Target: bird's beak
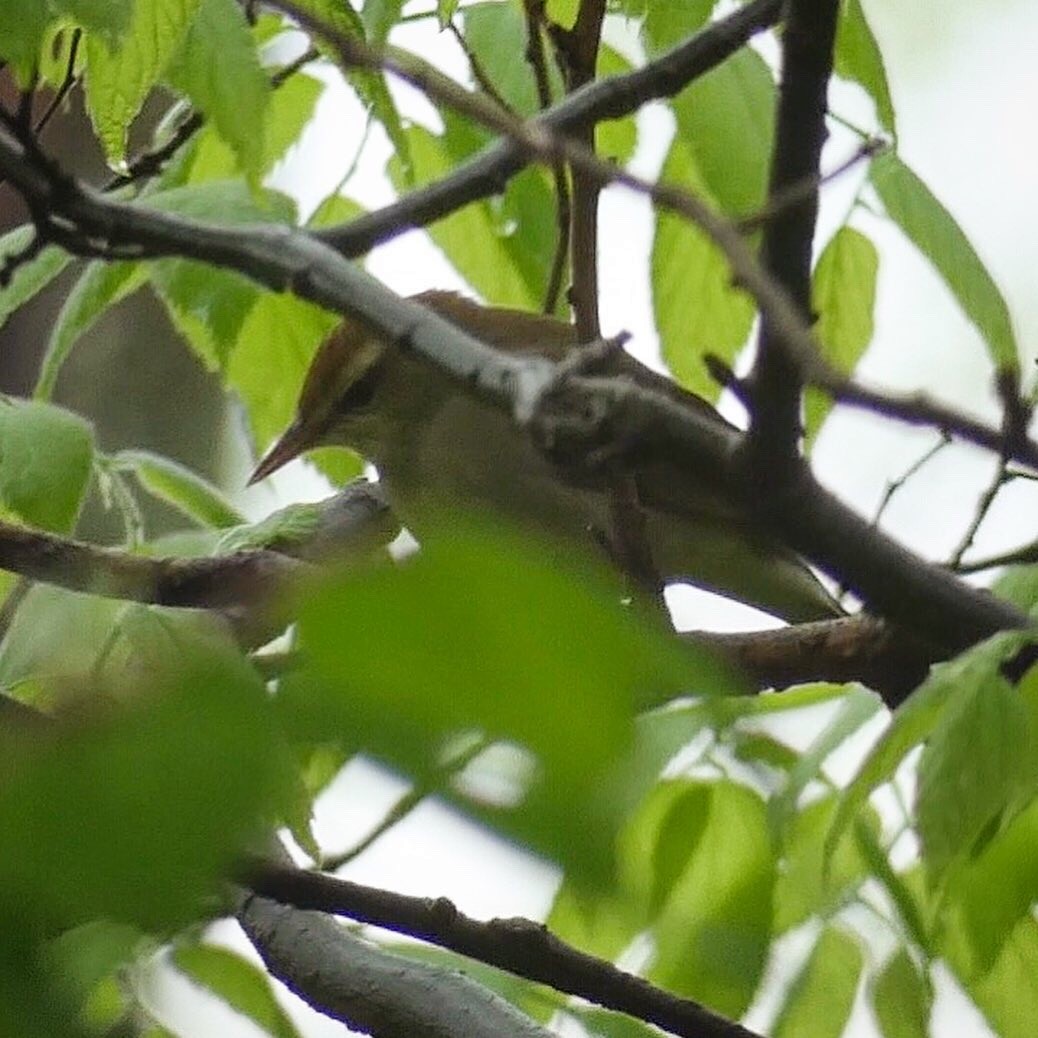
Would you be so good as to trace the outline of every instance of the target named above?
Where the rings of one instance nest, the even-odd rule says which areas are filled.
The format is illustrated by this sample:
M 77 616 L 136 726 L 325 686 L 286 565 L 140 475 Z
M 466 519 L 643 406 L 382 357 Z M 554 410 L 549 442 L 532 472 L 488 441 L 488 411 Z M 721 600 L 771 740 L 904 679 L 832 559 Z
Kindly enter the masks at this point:
M 311 431 L 301 419 L 297 418 L 286 430 L 261 460 L 249 478 L 247 485 L 252 485 L 268 476 L 312 446 L 310 434 Z

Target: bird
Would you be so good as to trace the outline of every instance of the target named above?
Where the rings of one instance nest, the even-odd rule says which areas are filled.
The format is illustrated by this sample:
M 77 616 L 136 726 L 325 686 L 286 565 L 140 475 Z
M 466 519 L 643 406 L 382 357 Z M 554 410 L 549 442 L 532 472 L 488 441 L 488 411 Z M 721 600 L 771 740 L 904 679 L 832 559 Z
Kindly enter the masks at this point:
M 313 447 L 338 445 L 353 448 L 375 466 L 394 512 L 420 542 L 454 516 L 472 515 L 511 526 L 552 545 L 562 560 L 575 550 L 602 555 L 610 527 L 610 485 L 570 481 L 508 414 L 474 395 L 431 362 L 346 318 L 321 343 L 306 375 L 293 422 L 260 461 L 248 482 L 256 483 Z M 806 564 L 769 534 L 744 505 L 726 499 L 716 485 L 689 486 L 688 479 L 658 466 L 634 473 L 633 484 L 641 509 L 645 539 L 656 574 L 666 583 L 685 582 L 748 604 L 792 623 L 840 616 L 839 606 Z M 464 331 L 502 351 L 561 360 L 578 345 L 575 326 L 554 317 L 477 303 L 451 291 L 429 290 L 410 298 Z M 679 398 L 716 421 L 731 427 L 710 404 L 619 350 L 617 363 L 625 376 Z M 682 493 L 681 509 L 667 505 Z

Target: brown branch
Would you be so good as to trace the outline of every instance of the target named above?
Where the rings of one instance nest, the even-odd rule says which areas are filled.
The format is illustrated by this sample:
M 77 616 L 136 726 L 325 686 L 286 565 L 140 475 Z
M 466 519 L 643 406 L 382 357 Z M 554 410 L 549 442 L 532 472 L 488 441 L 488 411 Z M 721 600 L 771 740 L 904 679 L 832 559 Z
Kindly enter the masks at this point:
M 812 681 L 861 682 L 878 693 L 890 709 L 895 709 L 924 678 L 930 665 L 945 657 L 930 646 L 917 641 L 874 617 L 861 615 L 767 630 L 739 633 L 693 631 L 682 633 L 681 638 L 714 649 L 732 661 L 761 689 L 780 689 Z
M 569 298 L 574 314 L 579 342 L 592 342 L 600 337 L 598 297 L 598 204 L 601 180 L 576 167 L 573 172 L 573 187 L 570 237 L 572 281 Z M 551 33 L 562 68 L 568 92 L 575 92 L 595 79 L 602 24 L 605 13 L 605 0 L 581 0 L 576 19 L 572 28 L 568 30 L 553 27 Z M 574 132 L 573 138 L 593 155 L 595 142 L 595 129 L 593 123 Z
M 637 71 L 588 84 L 531 122 L 534 126 L 556 134 L 569 134 L 583 126 L 629 114 L 647 102 L 672 95 L 725 60 L 759 32 L 771 27 L 779 18 L 783 0 L 754 0 Z M 347 257 L 357 257 L 411 229 L 425 226 L 471 202 L 499 193 L 507 182 L 529 162 L 524 150 L 513 140 L 502 140 L 484 150 L 445 179 L 412 192 L 393 204 L 336 228 L 320 231 L 319 236 Z
M 930 565 L 882 534 L 821 488 L 803 463 L 780 493 L 761 495 L 758 479 L 738 451 L 742 435 L 665 381 L 640 387 L 625 379 L 567 374 L 543 357 L 505 354 L 490 347 L 412 301 L 401 299 L 358 267 L 308 234 L 279 225 L 223 226 L 112 199 L 43 167 L 18 143 L 0 131 L 0 169 L 40 214 L 98 242 L 134 242 L 157 254 L 181 256 L 232 268 L 273 289 L 288 290 L 334 311 L 350 315 L 384 339 L 411 350 L 488 401 L 527 422 L 544 448 L 564 460 L 567 447 L 575 470 L 606 460 L 629 464 L 667 460 L 678 477 L 710 482 L 721 492 L 743 502 L 789 546 L 847 585 L 878 614 L 921 634 L 946 651 L 957 651 L 1001 629 L 1031 625 L 1026 615 Z
M 769 191 L 771 200 L 794 186 L 818 181 L 821 150 L 826 134 L 827 91 L 832 67 L 838 0 L 789 0 L 783 33 L 781 79 Z M 749 451 L 764 485 L 782 482 L 797 461 L 801 431 L 801 395 L 805 356 L 799 348 L 793 349 L 784 330 L 773 322 L 771 315 L 763 312 L 751 381 L 752 400 Z M 784 206 L 765 226 L 762 247 L 762 267 L 785 289 L 801 318 L 811 324 L 810 289 L 812 248 L 818 204 L 817 187 L 796 204 Z
M 693 1001 L 670 994 L 633 975 L 564 943 L 543 926 L 522 918 L 496 919 L 483 923 L 465 916 L 449 900 L 416 898 L 286 866 L 257 861 L 246 869 L 242 884 L 263 897 L 299 908 L 339 915 L 418 938 L 526 978 L 644 1020 L 685 1038 L 761 1038 L 746 1028 Z
M 467 1038 L 553 1038 L 552 1034 L 500 997 L 459 972 L 390 953 L 353 934 L 326 915 L 299 910 L 261 897 L 243 896 L 236 918 L 271 974 L 312 1007 L 358 1032 L 382 1038 L 424 1038 L 463 1035 Z
M 572 211 L 569 184 L 563 163 L 556 163 L 552 170 L 556 196 L 556 211 L 557 239 L 541 310 L 547 314 L 553 314 L 557 307 L 569 255 L 569 242 Z M 551 88 L 542 35 L 542 29 L 545 19 L 545 0 L 523 0 L 527 34 L 526 59 L 533 73 L 541 112 L 549 109 L 552 101 Z

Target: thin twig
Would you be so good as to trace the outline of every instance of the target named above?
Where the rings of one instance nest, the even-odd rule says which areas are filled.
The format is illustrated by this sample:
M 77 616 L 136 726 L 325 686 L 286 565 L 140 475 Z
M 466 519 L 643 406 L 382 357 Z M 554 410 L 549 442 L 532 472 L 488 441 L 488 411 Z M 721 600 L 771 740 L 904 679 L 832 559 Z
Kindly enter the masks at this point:
M 1002 488 L 1006 485 L 1008 479 L 1006 469 L 1007 461 L 1004 457 L 999 460 L 992 478 L 980 497 L 974 514 L 960 541 L 949 558 L 947 566 L 954 571 L 962 572 L 960 565 L 965 554 L 972 547 L 977 534 Z
M 892 480 L 888 480 L 872 521 L 874 526 L 878 526 L 883 515 L 894 497 L 927 463 L 952 442 L 951 438 L 946 432 L 942 432 L 937 443 L 929 448 L 906 468 L 899 476 Z
M 39 135 L 50 121 L 76 82 L 75 67 L 79 48 L 82 36 L 82 30 L 77 28 L 72 31 L 69 47 L 69 54 L 65 76 L 49 105 L 37 121 L 34 128 L 34 133 Z
M 391 829 L 401 822 L 426 800 L 446 787 L 449 782 L 492 745 L 492 739 L 481 737 L 452 755 L 422 781 L 418 782 L 392 805 L 383 817 L 367 834 L 346 850 L 322 859 L 319 866 L 322 871 L 336 871 L 356 859 Z

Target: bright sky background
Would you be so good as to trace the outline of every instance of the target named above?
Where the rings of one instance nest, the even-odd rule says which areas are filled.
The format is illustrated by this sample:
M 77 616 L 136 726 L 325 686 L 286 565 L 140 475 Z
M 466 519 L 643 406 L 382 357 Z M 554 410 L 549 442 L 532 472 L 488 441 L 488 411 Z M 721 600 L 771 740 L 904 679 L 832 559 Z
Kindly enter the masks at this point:
M 908 4 L 898 0 L 863 0 L 885 57 L 899 123 L 901 154 L 958 219 L 1008 299 L 1029 378 L 1038 350 L 1038 309 L 1033 272 L 1038 269 L 1038 207 L 1035 203 L 1034 105 L 1038 95 L 1038 69 L 1032 54 L 1038 35 L 1038 5 L 1024 0 L 963 0 Z M 924 261 L 887 224 L 861 213 L 853 223 L 874 238 L 882 254 L 875 340 L 860 372 L 864 379 L 892 387 L 922 390 L 997 419 L 987 355 L 978 336 Z M 365 853 L 346 873 L 351 878 L 417 894 L 446 895 L 471 914 L 544 916 L 557 879 L 552 867 L 519 859 L 509 848 L 431 803 Z M 894 499 L 883 524 L 913 548 L 936 559 L 947 555 L 961 537 L 978 495 L 993 471 L 992 459 L 975 450 L 945 450 Z M 826 484 L 865 514 L 872 514 L 888 480 L 902 473 L 936 438 L 852 412 L 841 412 L 827 425 L 815 452 L 816 469 Z M 602 199 L 602 311 L 605 331 L 631 330 L 638 354 L 651 360 L 655 351 L 647 274 L 651 227 L 645 200 L 613 188 Z M 277 185 L 294 193 L 308 210 L 333 188 L 351 161 L 361 110 L 344 89 L 330 86 L 304 143 L 276 174 Z M 352 764 L 319 803 L 318 834 L 330 849 L 345 847 L 375 822 L 401 788 L 373 768 Z M 421 234 L 411 234 L 372 254 L 367 269 L 404 294 L 432 287 L 465 289 L 455 272 Z M 982 555 L 1038 536 L 1038 486 L 1020 481 L 1004 492 L 976 541 Z M 239 1030 L 222 1006 L 195 1001 L 186 982 L 161 981 L 162 999 L 182 1033 L 255 1034 L 251 1027 Z M 249 493 L 247 504 L 258 515 L 291 500 L 324 497 L 328 487 L 299 464 Z M 944 1038 L 978 1038 L 988 1033 L 976 1012 L 950 992 L 938 1005 L 932 1031 Z M 381 172 L 389 148 L 377 137 L 348 192 L 369 207 L 391 200 Z M 668 142 L 669 119 L 659 108 L 643 113 L 636 167 L 643 175 L 656 173 Z M 438 61 L 446 70 L 460 75 L 465 67 L 452 42 L 413 25 L 393 40 Z M 710 607 L 692 593 L 674 596 L 681 625 L 732 626 L 747 622 L 744 611 Z M 823 241 L 843 215 L 860 170 L 825 191 L 820 232 Z M 858 90 L 834 91 L 830 104 L 841 113 L 868 125 L 869 104 Z M 398 90 L 416 119 L 436 126 L 436 114 L 407 88 Z M 310 1035 L 342 1035 L 345 1029 L 301 1008 Z M 836 133 L 824 157 L 830 169 L 853 151 L 852 140 Z M 810 935 L 793 938 L 776 978 L 795 968 Z M 772 1007 L 765 997 L 747 1022 L 752 1026 L 769 1027 Z M 620 22 L 607 28 L 610 41 L 631 53 Z M 860 1006 L 850 1034 L 872 1034 Z

